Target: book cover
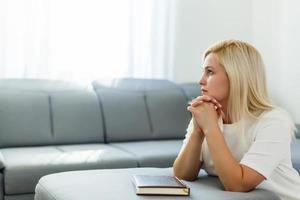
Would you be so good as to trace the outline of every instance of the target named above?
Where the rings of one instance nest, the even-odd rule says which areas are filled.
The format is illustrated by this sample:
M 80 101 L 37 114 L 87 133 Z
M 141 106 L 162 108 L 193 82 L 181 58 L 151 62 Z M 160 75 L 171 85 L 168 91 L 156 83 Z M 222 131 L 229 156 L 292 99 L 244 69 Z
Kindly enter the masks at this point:
M 176 177 L 174 176 L 161 176 L 141 175 L 136 175 L 132 177 L 136 188 L 136 194 L 141 195 L 182 195 L 186 196 L 190 195 L 190 188 L 188 187 L 181 181 Z

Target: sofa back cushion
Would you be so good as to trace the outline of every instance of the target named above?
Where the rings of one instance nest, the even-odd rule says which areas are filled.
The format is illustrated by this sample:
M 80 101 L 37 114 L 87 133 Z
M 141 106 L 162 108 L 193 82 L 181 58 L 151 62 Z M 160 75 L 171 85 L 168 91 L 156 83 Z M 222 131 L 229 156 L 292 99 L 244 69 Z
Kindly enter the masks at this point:
M 175 139 L 184 137 L 186 128 L 188 124 L 190 117 L 189 113 L 186 108 L 186 99 L 182 92 L 181 92 L 179 88 L 164 88 L 166 89 L 151 90 L 147 91 L 147 104 L 149 108 L 149 112 L 151 117 L 151 121 L 153 128 L 153 137 L 157 139 Z
M 201 95 L 200 85 L 197 83 L 184 83 L 180 84 L 180 86 L 187 97 L 188 101 L 190 101 L 197 97 Z
M 190 119 L 190 116 L 186 109 L 186 97 L 180 88 L 175 84 L 166 80 L 144 79 L 116 79 L 106 84 L 102 84 L 101 81 L 94 81 L 93 85 L 103 106 L 104 116 L 106 128 L 106 134 L 107 142 L 112 142 L 134 140 L 173 139 L 184 138 L 186 128 Z
M 146 139 L 151 138 L 151 127 L 149 123 L 149 118 L 147 109 L 146 104 L 143 93 L 132 91 L 121 90 L 113 88 L 109 88 L 107 89 L 103 88 L 97 90 L 101 104 L 103 109 L 106 131 L 106 141 L 110 142 L 117 141 L 123 141 L 142 140 Z
M 96 94 L 84 86 L 77 85 L 61 81 L 38 80 L 28 79 L 2 79 L 0 82 L 0 147 L 10 147 L 36 145 L 59 144 L 66 144 L 88 142 L 104 142 L 103 131 L 103 127 L 101 113 Z
M 2 88 L 0 90 L 0 147 L 4 147 L 19 146 L 35 144 L 48 144 L 51 140 L 51 130 L 50 119 L 49 100 L 48 96 L 44 93 L 37 93 L 29 91 L 27 92 L 19 91 L 11 90 L 13 91 L 8 91 Z
M 89 143 L 104 142 L 104 130 L 102 117 L 100 108 L 97 96 L 93 91 L 87 91 L 69 91 L 53 93 L 51 95 L 51 107 L 53 123 L 53 134 L 52 141 L 56 144 L 85 143 Z

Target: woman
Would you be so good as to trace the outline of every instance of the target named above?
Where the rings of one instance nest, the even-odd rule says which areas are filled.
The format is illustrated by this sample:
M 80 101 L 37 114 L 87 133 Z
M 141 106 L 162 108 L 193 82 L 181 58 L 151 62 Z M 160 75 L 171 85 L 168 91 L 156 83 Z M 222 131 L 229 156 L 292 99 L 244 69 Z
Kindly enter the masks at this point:
M 225 189 L 229 191 L 246 192 L 256 188 L 263 188 L 275 192 L 283 199 L 300 199 L 300 178 L 298 172 L 292 167 L 290 145 L 294 132 L 294 124 L 285 111 L 272 105 L 268 97 L 263 61 L 258 51 L 252 46 L 244 42 L 235 40 L 226 40 L 212 46 L 204 54 L 203 74 L 199 83 L 201 87 L 202 95 L 193 100 L 188 108 L 192 115 L 192 119 L 189 125 L 184 143 L 180 152 L 173 165 L 174 174 L 181 179 L 192 180 L 197 178 L 200 168 L 205 169 L 208 174 L 218 176 Z

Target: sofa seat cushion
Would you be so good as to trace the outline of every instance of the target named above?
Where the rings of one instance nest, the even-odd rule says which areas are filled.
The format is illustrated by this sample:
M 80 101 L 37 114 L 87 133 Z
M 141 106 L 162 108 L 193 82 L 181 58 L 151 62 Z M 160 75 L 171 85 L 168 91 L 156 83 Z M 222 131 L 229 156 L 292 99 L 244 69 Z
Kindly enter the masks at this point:
M 138 161 L 139 166 L 142 167 L 168 167 L 172 166 L 174 161 L 178 154 L 182 145 L 182 140 L 161 140 L 157 141 L 142 141 L 134 142 L 114 143 L 110 143 L 111 145 L 120 149 L 128 152 L 134 155 Z
M 84 145 L 63 145 L 59 146 L 11 148 L 3 149 L 1 150 L 4 160 L 4 180 L 5 194 L 21 194 L 34 192 L 35 187 L 38 181 L 42 176 L 53 173 L 66 171 L 94 169 L 111 168 L 120 168 L 135 167 L 137 166 L 137 162 L 133 156 L 121 150 L 105 144 L 86 144 Z
M 292 159 L 293 166 L 300 174 L 300 139 L 296 139 L 292 141 L 291 147 L 291 151 Z

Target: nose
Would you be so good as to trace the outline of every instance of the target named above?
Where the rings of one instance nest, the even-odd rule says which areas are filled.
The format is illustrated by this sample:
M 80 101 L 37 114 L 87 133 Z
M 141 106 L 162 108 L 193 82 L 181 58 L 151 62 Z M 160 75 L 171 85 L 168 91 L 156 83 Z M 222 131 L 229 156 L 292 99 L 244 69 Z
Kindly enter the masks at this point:
M 203 72 L 199 81 L 199 84 L 202 86 L 206 84 L 206 78 L 204 73 Z

